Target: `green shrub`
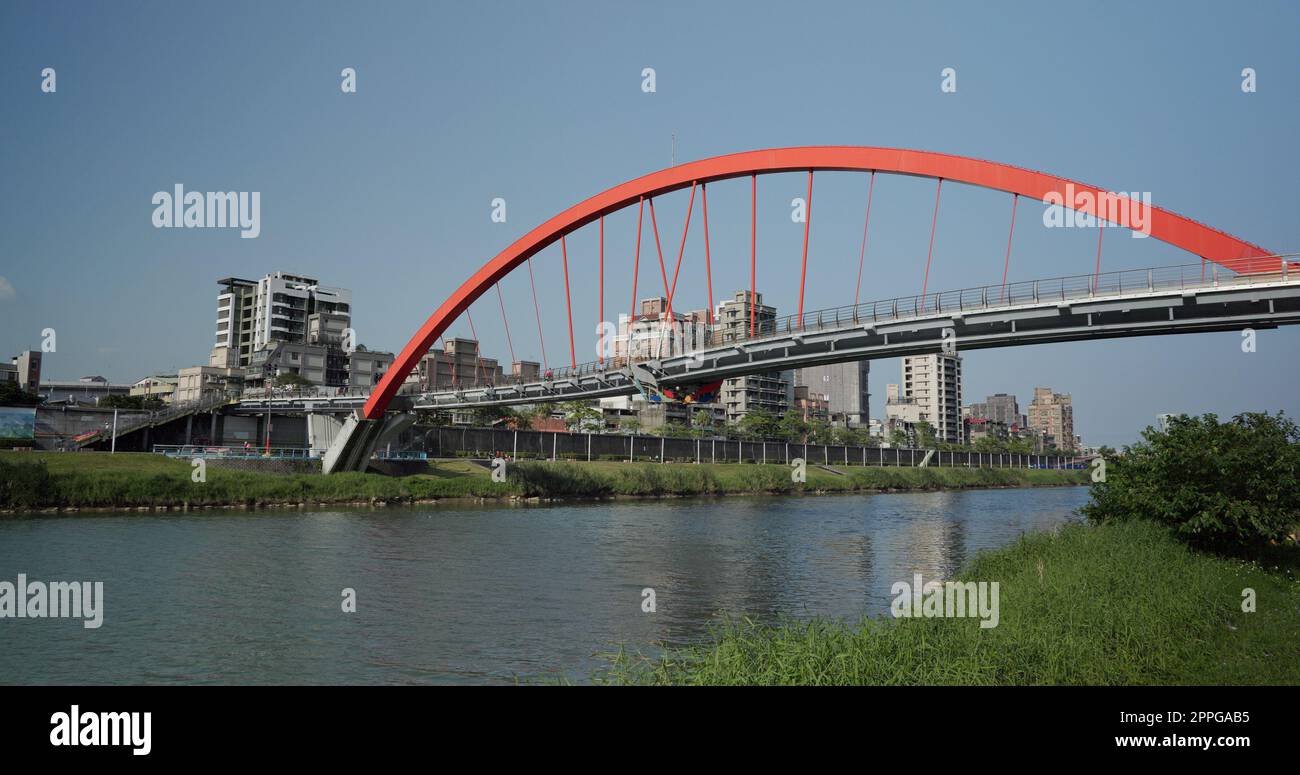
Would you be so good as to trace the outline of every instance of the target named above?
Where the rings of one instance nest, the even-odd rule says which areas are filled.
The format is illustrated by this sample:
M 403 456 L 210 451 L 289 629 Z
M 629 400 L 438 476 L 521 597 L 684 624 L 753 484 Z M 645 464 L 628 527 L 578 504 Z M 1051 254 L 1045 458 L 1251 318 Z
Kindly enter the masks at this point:
M 0 460 L 0 506 L 7 508 L 28 509 L 43 506 L 43 500 L 53 489 L 50 472 L 42 461 L 29 462 L 25 461 L 11 462 Z
M 1300 523 L 1300 429 L 1282 414 L 1246 413 L 1220 424 L 1216 415 L 1173 418 L 1164 433 L 1150 428 L 1143 433 L 1143 441 L 1126 448 L 1124 454 L 1106 460 L 1105 481 L 1092 484 L 1092 501 L 1081 510 L 1093 523 L 1149 519 L 1171 528 L 1178 537 L 1194 546 L 1222 551 L 1256 553 L 1270 543 L 1284 541 Z

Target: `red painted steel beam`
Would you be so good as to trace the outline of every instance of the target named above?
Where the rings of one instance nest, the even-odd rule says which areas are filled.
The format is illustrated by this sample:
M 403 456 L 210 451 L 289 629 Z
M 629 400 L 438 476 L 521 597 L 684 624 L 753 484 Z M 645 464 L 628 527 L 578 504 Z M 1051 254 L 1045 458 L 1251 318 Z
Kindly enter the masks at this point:
M 748 176 L 814 170 L 879 172 L 949 180 L 1041 200 L 1051 192 L 1064 197 L 1068 185 L 1076 192 L 1091 193 L 1093 201 L 1078 209 L 1096 217 L 1097 195 L 1108 193 L 1099 188 L 1039 172 L 979 159 L 925 151 L 875 147 L 817 146 L 748 151 L 681 164 L 622 183 L 564 210 L 524 235 L 481 267 L 440 305 L 407 343 L 362 410 L 366 418 L 379 418 L 415 365 L 451 322 L 488 288 L 566 233 L 644 199 L 683 189 L 688 186 Z M 1151 236 L 1235 271 L 1258 272 L 1278 270 L 1282 265 L 1273 252 L 1154 205 L 1150 210 Z

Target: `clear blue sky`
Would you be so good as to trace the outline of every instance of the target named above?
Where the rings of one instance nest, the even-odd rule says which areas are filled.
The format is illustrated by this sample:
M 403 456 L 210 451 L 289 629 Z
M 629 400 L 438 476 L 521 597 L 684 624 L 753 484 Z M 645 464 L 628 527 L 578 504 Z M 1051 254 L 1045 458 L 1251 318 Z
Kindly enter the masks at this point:
M 215 329 L 215 279 L 288 269 L 354 290 L 358 338 L 372 348 L 399 350 L 429 312 L 477 267 L 541 220 L 602 189 L 669 164 L 673 131 L 681 161 L 754 148 L 818 144 L 899 146 L 970 155 L 1042 170 L 1115 190 L 1152 192 L 1153 202 L 1277 251 L 1300 251 L 1294 192 L 1300 173 L 1300 14 L 1295 3 L 907 3 L 781 4 L 461 3 L 9 3 L 0 13 L 0 355 L 39 346 L 41 328 L 56 328 L 58 351 L 45 359 L 49 378 L 102 374 L 118 382 L 205 362 Z M 1242 354 L 1234 332 L 970 352 L 965 358 L 966 401 L 1003 390 L 1027 399 L 1036 383 L 1074 394 L 1077 428 L 1089 443 L 1124 443 L 1162 411 L 1299 410 L 1298 329 L 1260 333 L 1258 353 Z M 933 202 L 933 181 L 883 177 L 876 184 L 864 299 L 919 291 Z M 956 288 L 999 281 L 1010 205 L 1007 195 L 954 185 L 944 188 L 930 289 Z M 851 302 L 866 177 L 826 174 L 816 180 L 807 308 Z M 795 305 L 801 228 L 788 214 L 805 181 L 792 174 L 760 179 L 759 287 L 787 314 Z M 234 230 L 153 229 L 151 195 L 178 182 L 193 190 L 261 191 L 261 237 L 241 240 Z M 1096 232 L 1042 228 L 1040 205 L 1022 203 L 1011 267 L 1012 280 L 1090 272 Z M 739 182 L 710 187 L 710 215 L 718 295 L 747 284 L 747 189 Z M 595 232 L 588 228 L 570 238 L 580 361 L 590 359 L 595 320 Z M 548 355 L 554 364 L 568 360 L 558 248 L 535 258 Z M 1196 259 L 1162 244 L 1112 231 L 1104 242 L 1103 269 L 1177 264 Z M 607 222 L 607 294 L 614 309 L 628 307 L 632 218 L 624 213 Z M 503 282 L 518 356 L 540 357 L 526 274 Z M 493 296 L 472 308 L 487 354 L 510 358 Z M 687 250 L 680 307 L 704 305 L 698 219 Z M 659 209 L 666 250 L 674 252 L 687 198 L 667 196 Z M 897 359 L 873 363 L 874 416 L 881 414 L 885 383 L 899 379 Z M 658 287 L 657 267 L 643 253 L 641 288 Z M 358 69 L 358 93 L 338 89 L 344 66 Z M 957 93 L 940 93 L 940 70 L 957 69 Z M 508 223 L 490 222 L 492 198 L 507 199 Z M 40 71 L 56 68 L 58 92 L 41 94 Z M 643 67 L 657 69 L 657 93 L 640 91 Z M 1258 92 L 1241 92 L 1242 68 L 1256 68 Z

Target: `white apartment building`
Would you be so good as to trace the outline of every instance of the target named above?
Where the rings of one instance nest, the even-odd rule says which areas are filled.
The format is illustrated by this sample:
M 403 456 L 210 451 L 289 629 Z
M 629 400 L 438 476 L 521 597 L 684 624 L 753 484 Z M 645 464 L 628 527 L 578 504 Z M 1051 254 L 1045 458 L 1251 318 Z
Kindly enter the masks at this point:
M 921 422 L 928 423 L 933 430 L 936 441 L 961 444 L 965 442 L 965 430 L 961 412 L 962 398 L 961 358 L 957 355 L 931 354 L 929 355 L 903 357 L 901 385 L 887 385 L 886 418 L 900 425 L 911 426 Z
M 302 343 L 307 341 L 309 316 L 323 314 L 344 327 L 350 326 L 351 290 L 321 285 L 316 279 L 276 271 L 256 281 L 230 277 L 217 281 L 222 289 L 218 294 L 215 344 L 210 359 L 210 365 L 220 367 L 247 367 L 253 352 L 281 342 Z

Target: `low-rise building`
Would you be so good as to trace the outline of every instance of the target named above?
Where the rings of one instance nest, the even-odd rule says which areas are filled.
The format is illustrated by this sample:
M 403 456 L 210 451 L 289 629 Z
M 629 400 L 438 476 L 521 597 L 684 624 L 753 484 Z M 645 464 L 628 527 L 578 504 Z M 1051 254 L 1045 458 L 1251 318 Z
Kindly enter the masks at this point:
M 83 377 L 75 381 L 41 381 L 38 395 L 50 403 L 63 403 L 89 405 L 97 405 L 100 399 L 111 395 L 128 396 L 133 385 L 111 383 L 104 377 L 96 375 Z
M 171 401 L 175 404 L 188 404 L 221 396 L 230 399 L 238 398 L 244 387 L 245 370 L 240 368 L 205 366 L 194 366 L 180 369 L 177 378 L 177 385 Z
M 143 397 L 146 401 L 153 398 L 159 399 L 165 402 L 172 400 L 177 389 L 179 381 L 179 375 L 154 375 L 141 379 L 132 385 L 129 395 Z
M 816 421 L 828 422 L 830 418 L 830 403 L 827 395 L 812 390 L 807 386 L 800 385 L 794 388 L 792 409 L 798 413 L 804 423 L 808 423 Z

